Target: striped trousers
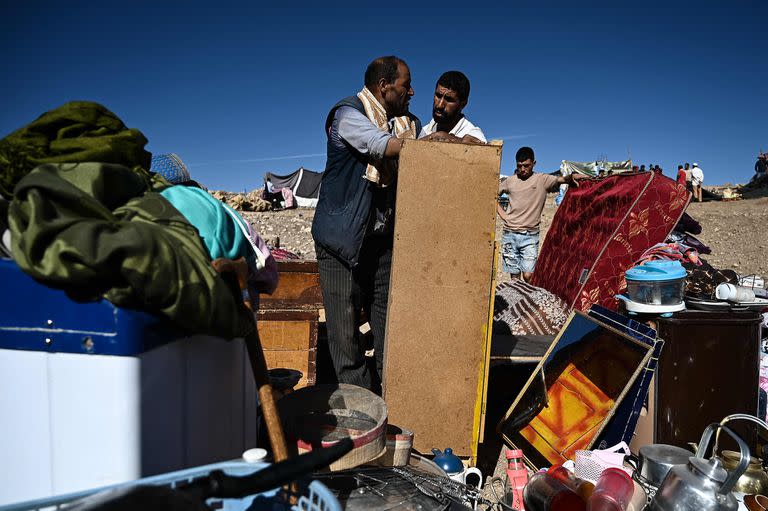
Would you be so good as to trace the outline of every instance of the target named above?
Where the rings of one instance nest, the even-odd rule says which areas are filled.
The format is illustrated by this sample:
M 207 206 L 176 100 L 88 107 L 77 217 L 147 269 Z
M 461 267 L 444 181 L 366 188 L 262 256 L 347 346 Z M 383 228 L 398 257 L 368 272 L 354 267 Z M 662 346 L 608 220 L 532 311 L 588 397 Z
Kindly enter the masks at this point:
M 364 387 L 380 394 L 386 320 L 392 252 L 392 236 L 369 236 L 364 240 L 357 267 L 351 268 L 319 244 L 315 244 L 320 280 L 324 303 L 329 350 L 338 381 Z M 377 374 L 372 374 L 367 365 L 360 333 L 361 310 L 365 311 L 370 324 L 374 347 Z

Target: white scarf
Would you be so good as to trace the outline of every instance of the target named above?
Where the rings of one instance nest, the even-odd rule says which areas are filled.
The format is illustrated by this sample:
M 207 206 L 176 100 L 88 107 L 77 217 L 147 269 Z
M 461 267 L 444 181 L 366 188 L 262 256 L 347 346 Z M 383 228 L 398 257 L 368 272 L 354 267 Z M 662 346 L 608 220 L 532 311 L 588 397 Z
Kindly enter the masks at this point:
M 368 119 L 381 130 L 389 133 L 389 123 L 385 109 L 366 86 L 357 95 L 363 104 Z M 383 159 L 375 165 L 368 163 L 364 178 L 382 187 L 390 185 L 394 178 L 397 168 L 397 161 Z M 417 139 L 416 124 L 408 115 L 394 118 L 394 137 L 401 139 Z

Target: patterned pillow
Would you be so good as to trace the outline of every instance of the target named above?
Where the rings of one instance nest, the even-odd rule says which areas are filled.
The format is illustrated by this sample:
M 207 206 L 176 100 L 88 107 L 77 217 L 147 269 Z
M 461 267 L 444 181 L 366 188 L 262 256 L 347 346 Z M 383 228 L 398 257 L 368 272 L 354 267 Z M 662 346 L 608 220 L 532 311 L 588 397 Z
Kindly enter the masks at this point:
M 542 288 L 536 287 L 526 283 L 519 279 L 515 279 L 509 282 L 502 283 L 497 286 L 494 306 L 493 333 L 519 335 L 556 335 L 564 324 L 570 311 L 565 302 L 554 294 Z

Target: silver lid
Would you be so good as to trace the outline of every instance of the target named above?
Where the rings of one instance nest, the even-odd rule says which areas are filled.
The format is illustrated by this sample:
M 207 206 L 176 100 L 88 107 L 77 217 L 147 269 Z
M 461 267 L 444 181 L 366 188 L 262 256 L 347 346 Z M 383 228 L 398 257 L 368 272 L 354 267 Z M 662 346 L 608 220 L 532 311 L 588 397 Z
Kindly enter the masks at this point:
M 725 481 L 728 474 L 726 470 L 722 466 L 721 462 L 715 458 L 709 460 L 705 460 L 701 458 L 693 457 L 688 460 L 688 465 L 696 471 L 709 478 L 720 483 Z
M 680 447 L 664 444 L 651 444 L 643 446 L 639 450 L 639 454 L 644 458 L 654 462 L 672 465 L 679 464 L 686 464 L 689 458 L 694 456 L 694 453 Z

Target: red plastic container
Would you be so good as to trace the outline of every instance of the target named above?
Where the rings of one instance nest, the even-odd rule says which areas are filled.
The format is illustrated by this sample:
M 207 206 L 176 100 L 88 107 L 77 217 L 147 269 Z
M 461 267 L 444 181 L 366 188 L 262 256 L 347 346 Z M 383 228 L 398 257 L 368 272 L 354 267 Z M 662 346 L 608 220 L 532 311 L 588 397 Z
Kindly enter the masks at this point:
M 569 511 L 586 511 L 586 505 L 583 499 L 570 488 L 561 481 L 542 472 L 533 475 L 524 490 L 523 495 L 526 510 Z
M 595 485 L 588 481 L 578 478 L 570 471 L 561 465 L 554 465 L 547 470 L 547 474 L 559 480 L 574 491 L 586 502 L 594 491 Z
M 587 502 L 587 511 L 625 511 L 632 498 L 634 491 L 634 485 L 630 476 L 622 470 L 617 468 L 609 468 L 604 470 L 599 479 L 593 493 Z

